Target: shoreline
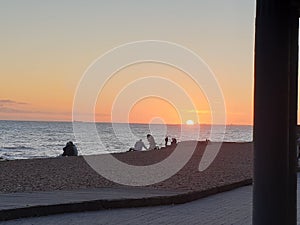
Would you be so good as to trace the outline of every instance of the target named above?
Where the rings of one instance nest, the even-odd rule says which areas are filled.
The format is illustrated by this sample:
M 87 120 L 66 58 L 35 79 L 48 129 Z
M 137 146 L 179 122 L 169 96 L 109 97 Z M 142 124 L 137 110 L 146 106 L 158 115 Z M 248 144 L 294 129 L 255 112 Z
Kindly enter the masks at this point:
M 1 186 L 0 187 L 0 193 L 23 192 L 85 189 L 107 187 L 118 187 L 122 186 L 106 179 L 94 171 L 86 162 L 82 155 L 77 157 L 63 157 L 45 158 L 23 159 L 0 161 L 0 169 L 2 172 L 0 175 Z M 193 155 L 186 165 L 174 175 L 167 180 L 147 186 L 149 188 L 171 190 L 198 191 L 205 190 L 222 185 L 229 184 L 252 178 L 252 164 L 253 158 L 252 154 L 253 142 L 224 142 L 221 147 L 220 151 L 213 163 L 203 172 L 198 172 L 198 165 L 205 149 L 205 142 L 199 142 Z M 112 155 L 121 161 L 134 165 L 140 166 L 153 164 L 159 162 L 169 156 L 174 149 L 168 148 L 159 150 L 136 152 L 128 152 L 112 153 Z M 96 156 L 101 158 L 101 155 Z
M 6 158 L 2 156 L 0 156 L 0 163 L 4 161 L 14 161 L 25 160 L 44 159 L 50 159 L 62 157 L 59 155 L 55 156 L 43 156 L 45 157 L 40 156 L 29 158 L 15 158 L 17 159 L 11 158 Z M 84 157 L 89 156 L 98 156 L 103 155 L 110 154 L 114 155 L 121 154 L 128 152 L 128 150 L 124 151 L 116 152 L 115 151 L 110 153 L 108 151 L 101 153 L 98 154 L 84 155 L 79 154 L 78 156 Z M 218 142 L 212 141 L 209 143 L 213 143 L 232 144 L 251 144 L 254 142 L 252 141 L 235 141 L 237 142 L 232 141 L 228 141 Z M 190 141 L 196 141 L 200 143 L 205 143 L 205 141 L 190 140 Z M 140 152 L 147 152 L 150 150 L 144 150 L 144 149 Z M 160 147 L 160 149 L 164 149 L 167 147 Z M 171 147 L 169 144 L 167 148 L 169 148 Z M 180 141 L 183 142 L 188 142 L 189 140 L 188 141 Z M 180 143 L 179 141 L 178 143 Z M 67 155 L 66 157 L 68 157 Z

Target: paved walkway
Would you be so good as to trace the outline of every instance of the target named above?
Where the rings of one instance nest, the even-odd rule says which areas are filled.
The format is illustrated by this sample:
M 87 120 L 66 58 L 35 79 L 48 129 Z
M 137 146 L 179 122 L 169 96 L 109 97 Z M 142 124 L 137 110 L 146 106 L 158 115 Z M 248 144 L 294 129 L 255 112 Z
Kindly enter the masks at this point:
M 78 225 L 87 224 L 91 225 L 110 224 L 129 224 L 133 225 L 148 224 L 182 224 L 225 225 L 233 224 L 240 225 L 251 225 L 252 195 L 252 186 L 246 186 L 230 191 L 217 194 L 198 200 L 184 204 L 176 205 L 149 207 L 129 208 L 105 210 L 90 212 L 86 212 L 62 214 L 50 216 L 30 218 L 0 222 L 0 225 L 37 225 L 41 224 L 46 225 Z M 300 176 L 298 173 L 298 218 L 300 218 Z M 139 193 L 137 188 L 135 191 L 126 194 L 136 196 L 134 193 Z M 59 198 L 66 194 L 59 191 L 60 195 L 56 197 Z M 159 194 L 149 192 L 149 196 Z M 142 188 L 140 193 L 145 194 Z M 167 194 L 176 194 L 176 192 L 172 193 Z M 110 194 L 108 198 L 112 197 Z M 300 221 L 297 223 L 300 225 Z
M 30 218 L 4 222 L 0 223 L 2 225 L 36 225 L 40 224 L 47 225 L 75 225 L 90 224 L 88 225 L 110 224 L 114 225 L 119 224 L 129 224 L 133 225 L 150 224 L 193 224 L 202 225 L 237 224 L 244 225 L 251 224 L 251 202 L 252 186 L 247 186 L 230 191 L 218 194 L 205 198 L 184 204 L 171 206 L 163 206 L 139 208 L 123 209 L 106 210 L 94 212 L 76 213 L 58 215 L 43 217 Z
M 239 225 L 251 225 L 252 190 L 252 186 L 248 186 L 229 191 L 184 204 L 171 206 L 163 206 L 139 208 L 121 209 L 108 210 L 93 212 L 75 213 L 65 214 L 43 217 L 30 218 L 3 222 L 0 222 L 1 225 L 37 225 L 41 224 L 46 225 L 80 225 L 84 224 L 95 225 L 110 224 L 115 225 L 120 224 L 129 225 L 139 225 L 144 224 L 148 225 L 161 224 L 173 224 L 222 225 L 220 224 L 228 225 L 232 224 Z M 298 209 L 300 205 L 300 199 L 298 196 Z M 298 218 L 300 218 L 300 212 L 298 211 Z M 298 195 L 300 192 L 298 188 Z
M 235 188 L 250 184 L 252 180 L 245 180 L 243 181 L 214 188 L 203 191 L 186 192 L 182 191 L 157 190 L 146 188 L 123 187 L 115 188 L 105 188 L 78 190 L 66 191 L 34 192 L 0 194 L 0 221 L 39 216 L 45 216 L 63 213 L 71 213 L 102 210 L 107 209 L 129 208 L 136 207 L 155 206 L 181 204 L 194 200 Z
M 190 201 L 190 199 L 186 197 L 187 193 L 178 191 L 155 190 L 146 188 L 121 187 L 123 188 L 104 188 L 81 190 L 43 192 L 21 193 L 16 193 L 0 194 L 0 221 L 37 216 L 44 216 L 62 213 L 80 212 L 87 211 L 92 211 L 116 208 L 141 207 L 146 206 L 154 206 L 171 204 L 176 203 L 184 203 Z
M 84 202 L 90 201 L 104 200 L 102 201 L 108 200 L 133 199 L 137 199 L 153 197 L 166 196 L 171 196 L 181 194 L 185 192 L 177 191 L 171 191 L 157 190 L 142 188 L 131 188 L 106 188 L 90 189 L 67 191 L 62 191 L 40 192 L 18 193 L 0 194 L 0 213 L 2 209 L 3 210 L 15 209 L 29 207 L 44 206 L 53 205 L 68 204 Z

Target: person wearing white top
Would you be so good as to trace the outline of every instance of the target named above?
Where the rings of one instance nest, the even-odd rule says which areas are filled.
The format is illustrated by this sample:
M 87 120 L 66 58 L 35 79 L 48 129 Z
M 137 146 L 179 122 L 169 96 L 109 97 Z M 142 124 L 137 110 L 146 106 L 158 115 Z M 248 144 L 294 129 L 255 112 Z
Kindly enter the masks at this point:
M 151 134 L 148 134 L 147 137 L 147 139 L 149 143 L 149 150 L 152 150 L 157 149 L 157 148 L 154 138 Z

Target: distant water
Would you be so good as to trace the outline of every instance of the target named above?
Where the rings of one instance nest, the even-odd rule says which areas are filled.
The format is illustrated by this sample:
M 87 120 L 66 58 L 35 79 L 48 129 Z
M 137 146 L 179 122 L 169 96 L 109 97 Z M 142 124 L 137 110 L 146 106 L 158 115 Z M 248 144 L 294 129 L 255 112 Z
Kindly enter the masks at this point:
M 176 137 L 178 141 L 191 140 L 202 140 L 209 139 L 212 141 L 222 141 L 222 132 L 218 133 L 219 126 L 214 126 L 216 135 L 210 139 L 211 127 L 208 125 L 195 125 L 191 126 L 183 125 L 168 125 L 124 124 L 97 123 L 96 128 L 98 132 L 97 136 L 99 137 L 103 145 L 103 149 L 100 151 L 95 147 L 99 145 L 96 137 L 90 137 L 90 142 L 84 143 L 89 149 L 82 149 L 84 140 L 76 140 L 73 130 L 73 124 L 70 122 L 40 122 L 18 121 L 0 121 L 0 157 L 6 159 L 25 159 L 34 158 L 55 157 L 62 153 L 62 149 L 67 141 L 72 141 L 76 144 L 81 155 L 100 154 L 110 152 L 122 152 L 126 151 L 133 146 L 137 139 L 143 139 L 147 147 L 146 134 L 151 133 L 154 137 L 157 144 L 161 146 L 164 145 L 164 140 L 165 136 Z M 248 142 L 252 141 L 252 126 L 243 126 L 231 125 L 226 127 L 226 132 L 223 141 L 238 142 Z M 91 123 L 82 123 L 85 126 L 95 126 Z

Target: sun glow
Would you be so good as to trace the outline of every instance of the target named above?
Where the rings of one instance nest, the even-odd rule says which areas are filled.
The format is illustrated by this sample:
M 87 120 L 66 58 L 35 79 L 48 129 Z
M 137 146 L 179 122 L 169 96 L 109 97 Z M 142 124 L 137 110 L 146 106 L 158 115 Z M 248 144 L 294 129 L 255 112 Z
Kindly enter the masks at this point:
M 186 125 L 194 125 L 194 121 L 192 120 L 187 120 L 186 123 Z

